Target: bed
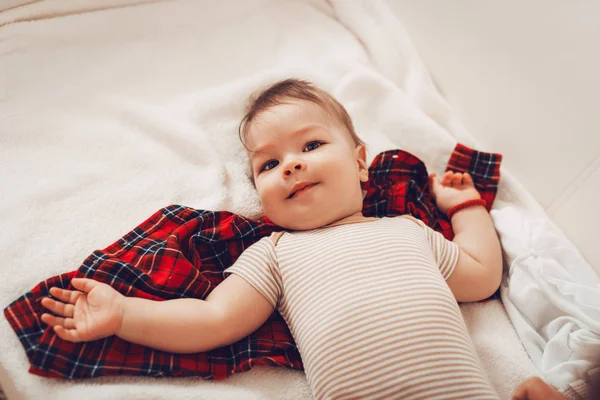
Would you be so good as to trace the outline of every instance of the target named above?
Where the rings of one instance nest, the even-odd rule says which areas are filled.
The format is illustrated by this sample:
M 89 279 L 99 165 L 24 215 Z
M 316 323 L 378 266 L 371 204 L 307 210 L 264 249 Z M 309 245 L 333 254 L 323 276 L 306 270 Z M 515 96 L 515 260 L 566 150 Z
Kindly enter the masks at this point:
M 272 81 L 291 76 L 308 79 L 334 94 L 348 110 L 360 135 L 368 145 L 370 160 L 381 151 L 400 147 L 422 159 L 431 171 L 442 172 L 456 142 L 479 148 L 431 80 L 403 28 L 383 1 L 306 0 L 225 2 L 189 0 L 157 1 L 148 0 L 12 1 L 0 5 L 0 155 L 2 195 L 0 199 L 1 236 L 0 299 L 3 308 L 45 278 L 74 269 L 95 249 L 104 248 L 163 206 L 176 203 L 200 209 L 227 210 L 253 218 L 262 214 L 246 170 L 247 158 L 236 132 L 248 94 Z M 518 383 L 536 374 L 566 391 L 600 365 L 600 280 L 579 253 L 546 216 L 530 194 L 505 169 L 492 215 L 505 251 L 506 268 L 501 300 L 460 305 L 481 361 L 501 398 L 507 400 Z M 46 379 L 27 373 L 28 363 L 19 341 L 5 319 L 0 319 L 0 382 L 9 399 L 107 398 L 310 399 L 310 393 L 303 372 L 263 366 L 218 382 L 191 379 L 124 377 L 74 381 Z

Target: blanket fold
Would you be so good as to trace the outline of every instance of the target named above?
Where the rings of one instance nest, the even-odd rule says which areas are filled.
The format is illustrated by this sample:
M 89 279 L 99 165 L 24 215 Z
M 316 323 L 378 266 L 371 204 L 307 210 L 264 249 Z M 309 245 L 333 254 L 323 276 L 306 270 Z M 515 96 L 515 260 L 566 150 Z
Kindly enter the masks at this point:
M 242 252 L 262 237 L 281 229 L 265 218 L 253 220 L 228 212 L 199 210 L 172 204 L 160 210 L 106 249 L 93 252 L 77 270 L 47 279 L 6 307 L 4 314 L 24 347 L 31 366 L 29 371 L 40 376 L 73 379 L 113 375 L 196 376 L 206 379 L 222 379 L 235 373 L 248 370 L 257 364 L 302 369 L 302 362 L 294 341 L 282 317 L 276 312 L 253 334 L 233 344 L 204 353 L 190 354 L 173 354 L 130 343 L 115 336 L 87 343 L 73 343 L 62 340 L 39 319 L 43 311 L 40 300 L 48 295 L 51 286 L 71 289 L 70 280 L 74 277 L 87 277 L 109 284 L 122 294 L 159 301 L 177 298 L 205 298 L 223 280 L 222 271 L 233 264 Z M 449 220 L 437 208 L 428 188 L 428 174 L 424 164 L 416 157 L 402 150 L 391 150 L 378 154 L 369 168 L 370 179 L 362 186 L 365 193 L 363 212 L 364 216 L 391 217 L 409 213 L 423 221 L 452 240 L 453 234 Z M 470 173 L 489 210 L 492 206 L 500 177 L 501 155 L 478 152 L 458 143 L 449 160 L 448 169 Z

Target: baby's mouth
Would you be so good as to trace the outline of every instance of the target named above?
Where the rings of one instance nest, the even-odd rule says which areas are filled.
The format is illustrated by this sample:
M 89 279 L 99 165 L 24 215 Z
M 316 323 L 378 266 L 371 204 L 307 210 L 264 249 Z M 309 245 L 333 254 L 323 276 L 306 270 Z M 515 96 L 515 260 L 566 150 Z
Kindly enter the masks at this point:
M 291 199 L 298 194 L 302 192 L 306 191 L 315 186 L 319 184 L 317 183 L 312 183 L 307 185 L 306 185 L 297 190 L 292 192 L 287 198 L 287 199 Z

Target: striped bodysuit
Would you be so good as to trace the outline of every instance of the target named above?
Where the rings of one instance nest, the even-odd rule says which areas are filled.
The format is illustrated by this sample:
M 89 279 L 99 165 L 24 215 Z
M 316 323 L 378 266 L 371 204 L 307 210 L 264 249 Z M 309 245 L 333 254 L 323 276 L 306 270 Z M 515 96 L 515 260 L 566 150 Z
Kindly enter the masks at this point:
M 404 216 L 393 218 L 372 218 L 306 231 L 287 232 L 266 237 L 249 247 L 224 274 L 238 274 L 261 293 L 283 316 L 296 342 L 302 358 L 309 384 L 316 399 L 498 399 L 475 353 L 457 302 L 445 281 L 452 273 L 458 258 L 458 247 L 417 219 Z

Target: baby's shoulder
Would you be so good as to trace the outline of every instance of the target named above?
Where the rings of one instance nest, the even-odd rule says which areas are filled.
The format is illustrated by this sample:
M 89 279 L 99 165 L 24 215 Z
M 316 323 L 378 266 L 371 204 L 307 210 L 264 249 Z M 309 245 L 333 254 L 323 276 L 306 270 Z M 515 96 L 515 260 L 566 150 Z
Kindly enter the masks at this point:
M 398 216 L 390 218 L 388 218 L 394 222 L 394 223 L 407 224 L 414 224 L 423 229 L 424 223 L 420 220 L 409 214 L 405 214 Z

